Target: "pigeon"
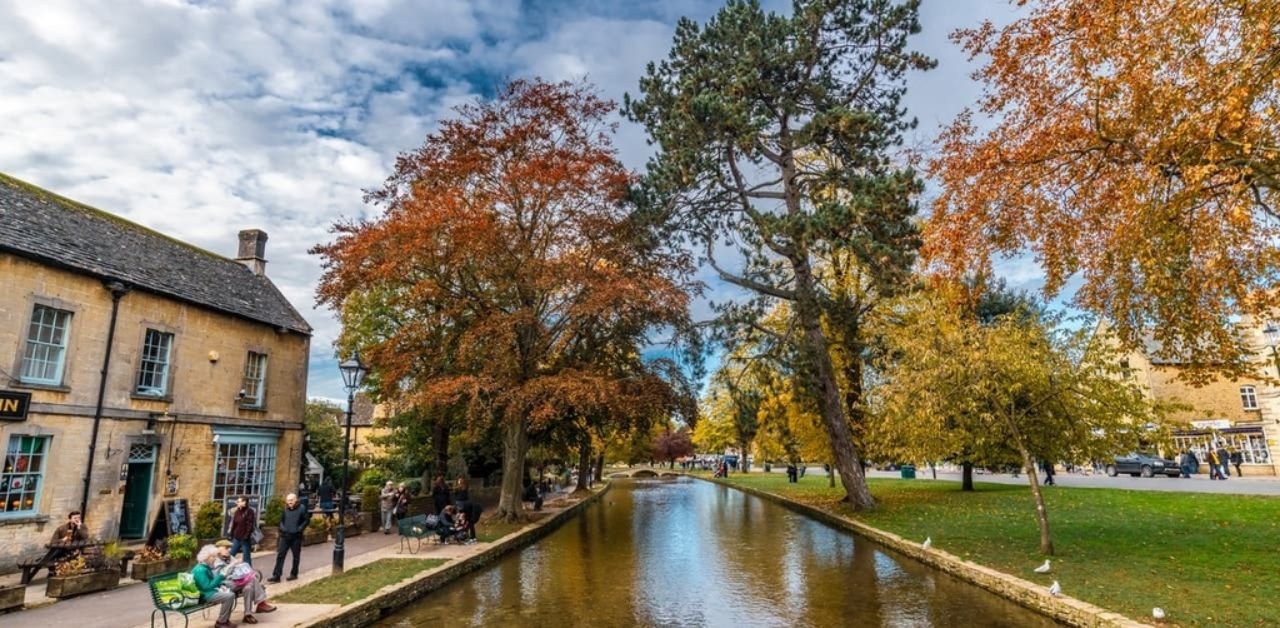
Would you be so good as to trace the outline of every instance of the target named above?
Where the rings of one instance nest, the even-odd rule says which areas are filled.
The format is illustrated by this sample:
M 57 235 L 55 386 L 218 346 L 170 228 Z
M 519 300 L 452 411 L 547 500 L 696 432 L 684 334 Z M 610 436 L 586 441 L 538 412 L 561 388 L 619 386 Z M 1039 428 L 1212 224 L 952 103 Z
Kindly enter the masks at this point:
M 932 543 L 931 537 L 927 537 L 925 541 L 923 542 L 922 547 L 925 551 L 931 549 Z
M 1154 607 L 1152 613 L 1153 618 L 1158 619 L 1165 619 L 1165 612 L 1162 608 Z
M 1061 586 L 1058 581 L 1055 580 L 1049 588 L 1048 590 L 1049 594 L 1056 597 L 1060 595 L 1062 590 Z
M 1046 574 L 1050 572 L 1051 568 L 1050 564 L 1050 560 L 1046 559 L 1046 561 L 1040 566 L 1034 569 L 1034 572 L 1040 574 Z

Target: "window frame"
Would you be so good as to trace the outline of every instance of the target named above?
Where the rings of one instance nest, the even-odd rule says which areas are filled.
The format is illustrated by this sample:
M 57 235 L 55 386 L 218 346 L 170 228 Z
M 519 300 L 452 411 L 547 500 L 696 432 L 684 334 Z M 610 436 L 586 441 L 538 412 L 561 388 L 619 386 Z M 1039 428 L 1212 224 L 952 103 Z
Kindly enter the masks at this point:
M 11 488 L 18 475 L 25 477 L 18 495 L 31 494 L 32 507 L 19 510 L 0 510 L 0 520 L 28 518 L 40 515 L 46 476 L 48 471 L 46 463 L 50 456 L 52 436 L 43 434 L 10 433 L 8 440 L 5 444 L 4 457 L 0 462 L 0 477 L 4 484 L 0 488 L 0 507 L 6 507 L 13 494 Z M 6 472 L 11 453 L 16 453 L 19 460 L 25 455 L 28 461 L 26 470 L 17 471 L 18 461 L 14 461 L 15 471 Z M 23 439 L 42 442 L 40 452 L 24 452 Z M 38 456 L 39 472 L 30 471 L 30 461 L 33 456 Z M 32 475 L 36 477 L 34 490 L 25 490 Z M 12 449 L 16 438 L 18 450 Z
M 242 408 L 258 410 L 264 409 L 266 405 L 266 393 L 267 373 L 269 362 L 269 354 L 264 351 L 248 350 L 246 357 L 245 367 L 242 375 L 241 390 L 245 392 L 245 396 L 239 400 Z M 256 378 L 252 378 L 250 370 L 256 362 L 258 366 Z M 255 395 L 250 395 L 251 383 L 254 383 Z
M 216 445 L 214 458 L 210 500 L 224 502 L 226 498 L 241 495 L 259 495 L 263 501 L 274 495 L 279 448 L 279 443 L 276 439 L 254 437 L 242 438 L 223 436 Z
M 17 356 L 16 380 L 17 384 L 41 387 L 63 387 L 67 376 L 68 359 L 72 344 L 70 340 L 72 323 L 76 312 L 72 309 L 64 307 L 59 303 L 50 303 L 43 300 L 36 300 L 29 309 L 29 315 L 22 335 L 21 348 Z M 54 379 L 35 377 L 27 373 L 30 354 L 33 342 L 45 347 L 57 346 L 60 351 L 56 364 L 57 373 Z M 54 312 L 55 317 L 62 314 L 61 344 L 57 345 L 40 341 L 38 331 L 36 339 L 31 338 L 33 326 L 44 326 L 45 316 L 37 317 L 37 313 L 42 311 Z M 41 362 L 48 364 L 47 353 Z M 51 329 L 57 329 L 56 325 Z
M 137 373 L 131 394 L 135 397 L 149 399 L 167 399 L 171 394 L 172 388 L 174 347 L 176 340 L 176 333 L 156 326 L 149 326 L 145 328 L 140 348 Z M 148 341 L 152 334 L 162 338 L 168 338 L 161 374 L 162 385 L 158 390 L 151 386 L 147 391 L 143 389 L 142 382 L 147 364 L 156 362 L 147 358 Z
M 1259 410 L 1256 386 L 1252 385 L 1241 385 L 1239 388 L 1239 394 L 1242 402 L 1242 406 L 1245 411 L 1255 411 Z

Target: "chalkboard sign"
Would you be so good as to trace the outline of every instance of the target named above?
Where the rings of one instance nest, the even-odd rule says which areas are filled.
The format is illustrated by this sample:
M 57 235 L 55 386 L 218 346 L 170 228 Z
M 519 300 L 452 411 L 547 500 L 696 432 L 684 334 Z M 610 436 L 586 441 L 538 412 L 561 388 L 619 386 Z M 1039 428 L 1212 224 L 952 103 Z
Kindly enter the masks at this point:
M 223 528 L 222 526 L 223 536 L 230 538 L 230 530 L 234 511 L 237 506 L 238 496 L 234 497 L 228 497 L 224 499 Z M 257 514 L 259 520 L 261 517 L 261 509 L 260 507 L 261 499 L 259 495 L 245 495 L 249 507 Z
M 187 499 L 172 499 L 163 501 L 154 521 L 146 545 L 156 547 L 165 539 L 174 534 L 190 534 L 192 530 L 189 506 Z

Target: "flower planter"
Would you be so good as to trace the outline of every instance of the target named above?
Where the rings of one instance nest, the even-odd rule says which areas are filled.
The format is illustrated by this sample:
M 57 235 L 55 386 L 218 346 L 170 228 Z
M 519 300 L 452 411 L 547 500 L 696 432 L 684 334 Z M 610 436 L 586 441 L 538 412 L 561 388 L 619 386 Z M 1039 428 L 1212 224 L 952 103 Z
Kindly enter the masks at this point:
M 272 526 L 262 527 L 263 539 L 258 545 L 258 550 L 275 550 L 278 545 L 279 531 L 278 527 Z
M 190 568 L 194 565 L 194 560 L 190 558 L 180 559 L 175 558 L 143 563 L 133 563 L 131 577 L 135 580 L 144 581 L 154 576 L 162 574 L 180 571 L 184 571 Z
M 22 585 L 11 585 L 13 586 L 0 587 L 0 612 L 20 608 L 24 605 L 26 587 Z
M 361 512 L 358 517 L 358 522 L 361 530 L 372 532 L 377 530 L 379 521 L 375 513 L 367 512 Z
M 328 530 L 322 527 L 317 526 L 305 528 L 302 543 L 305 546 L 323 543 L 328 540 Z
M 118 570 L 109 570 L 69 576 L 55 576 L 48 579 L 46 591 L 46 596 L 53 598 L 65 598 L 92 592 L 112 589 L 118 585 L 121 575 Z

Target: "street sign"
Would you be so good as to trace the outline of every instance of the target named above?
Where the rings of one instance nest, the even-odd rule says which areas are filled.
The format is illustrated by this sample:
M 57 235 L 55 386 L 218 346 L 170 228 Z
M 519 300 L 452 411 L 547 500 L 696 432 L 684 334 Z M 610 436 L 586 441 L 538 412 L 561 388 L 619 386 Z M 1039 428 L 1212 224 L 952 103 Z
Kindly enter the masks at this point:
M 11 421 L 24 421 L 27 417 L 31 397 L 31 393 L 12 391 L 0 391 L 0 420 Z

